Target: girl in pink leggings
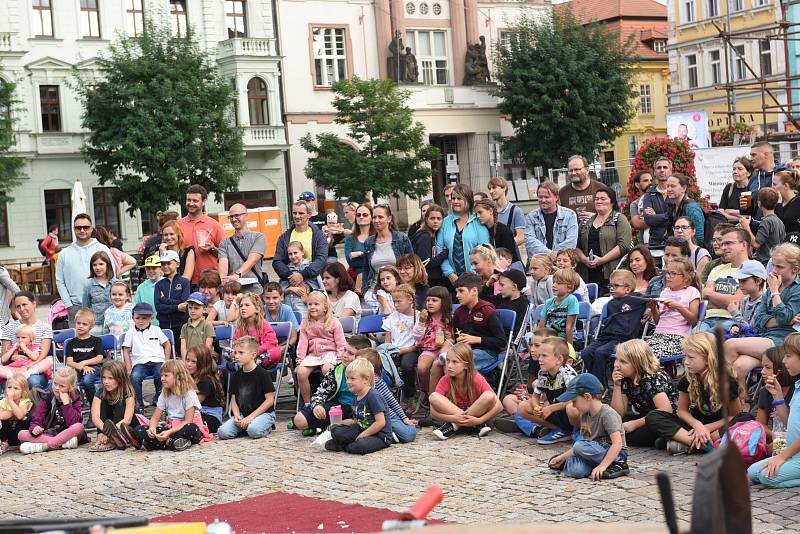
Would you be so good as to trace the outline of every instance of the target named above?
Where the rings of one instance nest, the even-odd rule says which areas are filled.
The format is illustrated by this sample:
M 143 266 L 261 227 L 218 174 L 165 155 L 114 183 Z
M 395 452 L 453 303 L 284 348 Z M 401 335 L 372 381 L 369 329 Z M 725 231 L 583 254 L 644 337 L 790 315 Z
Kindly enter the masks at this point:
M 43 452 L 52 449 L 62 449 L 76 448 L 79 443 L 88 442 L 82 422 L 82 414 L 81 395 L 76 387 L 77 377 L 75 370 L 69 367 L 65 367 L 58 370 L 54 375 L 52 389 L 38 404 L 35 409 L 29 426 L 30 430 L 21 430 L 18 436 L 21 443 L 20 452 L 24 454 Z

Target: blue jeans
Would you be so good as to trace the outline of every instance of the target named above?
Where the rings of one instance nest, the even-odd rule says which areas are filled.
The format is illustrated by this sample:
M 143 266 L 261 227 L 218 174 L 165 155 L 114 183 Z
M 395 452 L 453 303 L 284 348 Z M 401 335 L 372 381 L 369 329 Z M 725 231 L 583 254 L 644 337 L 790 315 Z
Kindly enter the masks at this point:
M 473 356 L 474 366 L 476 370 L 480 370 L 491 365 L 496 362 L 498 356 L 495 352 L 494 354 L 480 348 L 476 348 L 478 349 L 473 349 Z
M 79 379 L 78 380 L 79 385 L 84 392 L 87 402 L 90 406 L 94 397 L 97 393 L 97 388 L 101 381 L 100 373 L 101 369 L 100 365 L 92 366 L 94 373 L 84 374 L 82 372 L 78 372 Z
M 272 429 L 276 419 L 274 411 L 264 413 L 254 418 L 250 425 L 245 429 L 236 426 L 233 416 L 220 426 L 217 433 L 220 439 L 232 439 L 242 435 L 246 434 L 252 438 L 259 438 L 266 437 Z
M 602 444 L 596 441 L 588 440 L 581 440 L 574 443 L 573 448 L 573 456 L 567 459 L 565 463 L 562 471 L 565 476 L 573 478 L 588 478 L 591 474 L 592 470 L 602 462 L 606 455 L 609 447 Z M 627 460 L 627 454 L 623 449 L 615 460 L 621 462 Z
M 135 394 L 137 407 L 142 408 L 144 405 L 142 390 L 142 384 L 145 379 L 152 377 L 154 381 L 155 392 L 154 401 L 154 405 L 160 395 L 162 386 L 160 373 L 163 362 L 146 362 L 148 363 L 138 364 L 133 366 L 130 377 Z
M 717 318 L 710 318 L 708 319 L 704 319 L 699 325 L 699 331 L 704 332 L 713 333 L 717 325 L 721 325 L 725 331 L 729 331 L 732 326 L 734 325 L 734 321 L 731 319 Z
M 607 386 L 607 370 L 611 354 L 613 354 L 619 341 L 615 339 L 604 338 L 600 338 L 587 346 L 580 354 L 584 364 L 584 372 L 590 373 L 597 377 L 603 387 Z
M 393 432 L 401 443 L 409 443 L 415 440 L 417 433 L 417 429 L 415 426 L 406 424 L 396 415 L 392 414 L 390 417 L 391 426 Z

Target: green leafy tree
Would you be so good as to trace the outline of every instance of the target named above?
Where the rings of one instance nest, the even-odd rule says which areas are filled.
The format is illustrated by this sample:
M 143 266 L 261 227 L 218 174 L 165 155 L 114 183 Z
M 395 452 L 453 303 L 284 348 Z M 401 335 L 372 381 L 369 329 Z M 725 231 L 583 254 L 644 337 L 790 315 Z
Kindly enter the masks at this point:
M 601 26 L 595 24 L 584 26 L 578 23 L 569 9 L 555 9 L 546 16 L 523 15 L 511 30 L 511 38 L 507 46 L 499 46 L 496 57 L 498 89 L 493 93 L 501 99 L 499 111 L 509 116 L 516 134 L 503 143 L 506 155 L 532 168 L 540 165 L 546 168 L 563 168 L 569 155 L 582 154 L 591 159 L 600 145 L 612 142 L 623 130 L 635 113 L 633 98 L 636 94 L 632 85 L 633 67 L 637 59 L 633 54 L 632 40 L 621 42 L 618 34 L 604 31 Z
M 0 213 L 4 212 L 8 203 L 15 199 L 9 193 L 27 178 L 23 170 L 25 163 L 23 158 L 15 154 L 13 150 L 16 143 L 14 129 L 16 120 L 13 112 L 18 103 L 15 97 L 16 83 L 0 81 Z
M 410 93 L 397 88 L 393 82 L 385 80 L 363 80 L 354 78 L 333 83 L 334 96 L 333 105 L 337 111 L 336 123 L 348 125 L 348 137 L 359 149 L 343 142 L 333 133 L 318 134 L 315 139 L 308 135 L 301 139 L 301 146 L 311 154 L 305 173 L 319 185 L 334 191 L 339 196 L 363 201 L 371 190 L 374 198 L 405 194 L 416 199 L 430 191 L 432 173 L 429 163 L 439 156 L 439 151 L 425 141 L 424 128 L 421 123 L 413 121 L 412 110 L 405 105 Z
M 200 184 L 218 197 L 222 192 L 235 190 L 245 167 L 241 131 L 231 124 L 230 111 L 234 101 L 232 85 L 218 74 L 213 62 L 191 37 L 172 39 L 168 29 L 148 24 L 140 38 L 120 36 L 98 60 L 100 80 L 78 78 L 78 90 L 84 103 L 83 126 L 92 131 L 82 149 L 85 159 L 102 183 L 111 183 L 115 188 L 114 201 L 128 203 L 128 212 L 133 215 L 137 209 L 151 213 L 181 201 L 189 184 Z

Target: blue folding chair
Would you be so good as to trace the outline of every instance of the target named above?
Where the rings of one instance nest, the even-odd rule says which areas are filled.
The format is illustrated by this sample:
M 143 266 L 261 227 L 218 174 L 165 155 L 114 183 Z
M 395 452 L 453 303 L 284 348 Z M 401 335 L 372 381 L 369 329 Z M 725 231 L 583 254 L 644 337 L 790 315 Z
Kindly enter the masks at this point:
M 66 366 L 66 342 L 77 335 L 75 329 L 69 328 L 67 329 L 53 331 L 53 337 L 50 349 L 50 356 L 52 357 L 53 365 L 53 372 L 62 367 Z M 59 353 L 61 357 L 59 362 Z
M 339 317 L 337 318 L 341 324 L 345 334 L 352 334 L 356 329 L 356 324 L 355 317 L 351 316 L 344 317 Z
M 382 325 L 385 315 L 369 315 L 367 316 L 362 316 L 359 322 L 357 332 L 359 335 L 366 334 L 371 334 L 384 332 Z
M 171 354 L 172 359 L 176 359 L 178 354 L 181 352 L 176 348 L 174 336 L 172 329 L 162 329 L 163 332 L 167 338 L 170 343 L 172 355 Z
M 121 362 L 124 360 L 121 354 L 120 348 L 122 340 L 117 338 L 114 334 L 106 334 L 101 336 L 100 337 L 103 351 L 107 353 L 111 353 L 111 359 L 113 359 Z
M 297 311 L 293 311 L 293 313 L 295 317 L 298 324 L 298 325 L 302 323 L 303 317 L 303 316 L 301 313 Z
M 599 288 L 598 284 L 594 283 L 588 283 L 586 285 L 590 304 L 596 300 L 598 296 Z

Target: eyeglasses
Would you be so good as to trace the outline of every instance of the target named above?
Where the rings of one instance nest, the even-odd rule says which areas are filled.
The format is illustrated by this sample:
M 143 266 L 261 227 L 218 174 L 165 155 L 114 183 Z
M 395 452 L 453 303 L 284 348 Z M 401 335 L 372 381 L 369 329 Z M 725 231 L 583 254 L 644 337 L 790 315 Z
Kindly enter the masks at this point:
M 238 214 L 229 213 L 229 219 L 238 219 L 248 214 L 245 213 L 236 213 Z
M 367 213 L 357 213 L 356 216 L 359 217 L 367 217 L 371 214 Z
M 625 284 L 619 284 L 611 283 L 608 285 L 612 288 L 617 289 L 622 288 L 626 288 L 629 286 Z
M 672 271 L 666 271 L 665 274 L 666 277 L 670 277 L 670 278 L 674 277 L 681 276 L 681 273 L 676 272 Z
M 672 228 L 675 230 L 680 231 L 686 231 L 691 229 L 691 227 L 687 225 L 676 225 Z
M 723 242 L 719 242 L 720 247 L 728 247 L 736 245 L 740 243 L 742 243 L 742 241 L 721 241 Z
M 87 231 L 91 229 L 91 225 L 81 226 L 76 225 L 75 227 L 74 225 L 74 230 L 79 231 Z

